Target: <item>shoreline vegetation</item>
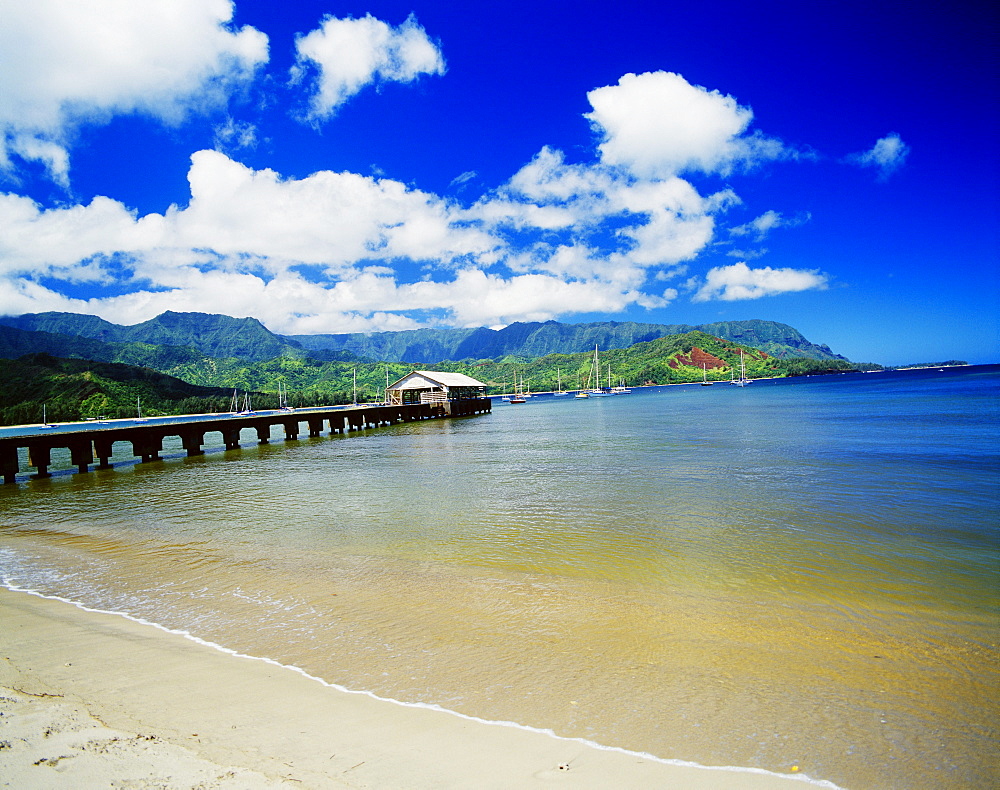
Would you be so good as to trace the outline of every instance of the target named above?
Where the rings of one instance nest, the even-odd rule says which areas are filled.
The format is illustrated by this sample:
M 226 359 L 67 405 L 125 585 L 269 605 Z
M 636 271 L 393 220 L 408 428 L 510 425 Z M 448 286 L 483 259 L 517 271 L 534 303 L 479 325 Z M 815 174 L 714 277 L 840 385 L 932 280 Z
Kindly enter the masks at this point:
M 792 771 L 788 776 L 753 769 L 701 767 L 605 748 L 520 727 L 489 723 L 426 707 L 408 706 L 328 686 L 291 668 L 227 652 L 156 626 L 24 591 L 0 588 L 0 713 L 0 772 L 12 786 L 24 788 L 102 788 L 114 785 L 174 789 L 199 787 L 229 790 L 305 787 L 509 788 L 546 787 L 557 781 L 575 788 L 654 787 L 694 790 L 769 790 L 809 786 L 836 787 Z
M 488 395 L 509 393 L 518 378 L 535 392 L 555 391 L 559 380 L 567 391 L 588 388 L 592 353 L 550 354 L 535 358 L 507 357 L 496 359 L 434 362 L 421 365 L 397 362 L 327 361 L 286 355 L 259 363 L 237 358 L 218 359 L 195 354 L 191 349 L 176 349 L 185 360 L 164 359 L 160 370 L 123 363 L 54 356 L 43 351 L 0 361 L 0 425 L 28 425 L 48 421 L 65 423 L 97 418 L 118 419 L 136 417 L 138 407 L 146 417 L 226 412 L 234 390 L 249 394 L 259 409 L 278 407 L 279 389 L 287 393 L 287 404 L 295 408 L 339 405 L 354 402 L 378 402 L 384 398 L 385 385 L 418 368 L 464 373 L 488 384 Z M 740 366 L 741 353 L 749 379 L 757 379 L 884 370 L 880 365 L 801 357 L 775 357 L 762 350 L 695 331 L 601 352 L 603 381 L 632 387 L 708 381 L 725 383 Z M 954 366 L 966 363 L 954 361 L 913 365 L 909 368 Z

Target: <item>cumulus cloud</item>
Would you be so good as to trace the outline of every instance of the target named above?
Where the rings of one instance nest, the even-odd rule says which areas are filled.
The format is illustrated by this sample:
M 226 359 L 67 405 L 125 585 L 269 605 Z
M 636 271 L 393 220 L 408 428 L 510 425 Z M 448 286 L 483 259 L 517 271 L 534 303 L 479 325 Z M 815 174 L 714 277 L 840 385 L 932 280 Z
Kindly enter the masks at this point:
M 192 198 L 187 209 L 168 212 L 164 220 L 169 223 L 176 242 L 185 247 L 211 249 L 224 255 L 252 252 L 258 255 L 322 265 L 334 270 L 362 261 L 403 259 L 447 261 L 469 255 L 487 254 L 496 243 L 475 228 L 460 225 L 456 209 L 438 197 L 390 179 L 378 179 L 349 172 L 320 171 L 302 179 L 284 179 L 272 170 L 253 170 L 216 151 L 200 151 L 193 156 L 189 177 Z
M 566 164 L 563 152 L 545 147 L 535 158 L 514 175 L 499 195 L 479 203 L 473 210 L 498 236 L 510 228 L 518 232 L 539 231 L 544 242 L 535 249 L 535 265 L 558 275 L 602 277 L 608 281 L 637 287 L 646 278 L 648 269 L 692 259 L 711 241 L 715 214 L 737 199 L 729 190 L 704 197 L 689 182 L 676 177 L 654 180 L 638 179 L 616 168 L 598 164 Z
M 712 300 L 733 301 L 755 299 L 784 293 L 826 288 L 828 277 L 817 270 L 809 270 L 786 268 L 774 269 L 770 267 L 751 269 L 743 261 L 729 266 L 711 268 L 705 276 L 704 282 L 691 301 L 699 302 Z
M 557 148 L 545 147 L 501 186 L 469 205 L 388 178 L 324 170 L 293 179 L 270 169 L 253 169 L 220 151 L 199 150 L 190 157 L 188 202 L 142 216 L 110 197 L 96 197 L 87 204 L 44 208 L 27 197 L 0 194 L 0 314 L 60 310 L 94 313 L 121 323 L 135 323 L 169 309 L 254 315 L 281 332 L 370 331 L 413 328 L 420 325 L 497 326 L 515 321 L 560 319 L 580 313 L 616 313 L 631 306 L 664 307 L 679 295 L 664 282 L 691 274 L 687 287 L 695 301 L 748 299 L 826 286 L 826 276 L 816 271 L 748 267 L 746 262 L 713 268 L 702 278 L 695 269 L 697 258 L 716 238 L 720 216 L 742 201 L 731 189 L 702 194 L 687 173 L 724 173 L 737 165 L 794 155 L 780 143 L 748 132 L 752 114 L 729 97 L 688 84 L 680 76 L 662 73 L 625 76 L 619 84 L 592 92 L 592 122 L 604 132 L 598 158 L 571 164 Z M 413 19 L 394 29 L 370 17 L 360 20 L 325 20 L 321 29 L 299 39 L 300 70 L 308 62 L 317 65 L 318 83 L 312 113 L 325 118 L 352 92 L 373 81 L 410 78 L 444 69 L 439 53 Z M 762 240 L 772 229 L 801 223 L 770 210 L 729 232 L 729 239 Z M 217 145 L 230 151 L 256 144 L 257 127 L 233 119 L 217 129 Z M 37 134 L 21 142 L 39 144 L 37 155 L 59 159 L 60 145 Z M 358 46 L 345 52 L 331 45 L 343 34 Z M 451 183 L 456 191 L 476 176 L 469 171 Z M 86 301 L 67 295 L 83 291 L 94 295 Z M 643 97 L 652 111 L 642 119 Z
M 739 105 L 733 97 L 692 85 L 679 74 L 659 71 L 649 73 L 624 75 L 616 85 L 598 88 L 587 93 L 594 111 L 586 115 L 603 139 L 599 149 L 603 163 L 624 167 L 637 176 L 647 178 L 664 178 L 687 171 L 727 174 L 737 163 L 749 164 L 793 155 L 780 141 L 757 134 L 746 134 L 754 115 L 750 109 Z
M 847 160 L 862 167 L 872 167 L 879 169 L 879 180 L 885 180 L 903 165 L 910 151 L 909 146 L 905 144 L 897 133 L 891 133 L 876 142 L 872 149 L 865 152 L 849 155 Z
M 280 331 L 294 331 L 316 324 L 320 315 L 325 330 L 405 328 L 413 324 L 406 311 L 445 311 L 451 323 L 495 324 L 530 316 L 551 318 L 573 305 L 576 310 L 620 309 L 640 296 L 608 288 L 605 281 L 582 279 L 571 283 L 553 273 L 535 270 L 492 274 L 485 271 L 497 260 L 502 243 L 457 206 L 395 181 L 325 171 L 300 179 L 284 179 L 271 170 L 253 170 L 213 150 L 195 153 L 189 173 L 192 197 L 186 207 L 140 216 L 117 201 L 99 197 L 86 206 L 43 209 L 30 199 L 14 195 L 0 195 L 0 277 L 16 287 L 0 289 L 0 312 L 15 313 L 54 309 L 95 312 L 124 322 L 142 320 L 167 308 L 218 311 L 223 293 L 227 312 L 258 316 Z M 85 302 L 69 299 L 39 284 L 51 280 L 134 287 L 133 293 L 96 298 Z M 453 276 L 407 282 L 392 267 L 402 260 L 432 260 L 436 266 L 454 267 Z
M 367 86 L 377 82 L 411 82 L 423 74 L 444 74 L 445 64 L 438 45 L 434 43 L 412 15 L 401 26 L 393 27 L 369 14 L 361 19 L 326 17 L 319 28 L 296 39 L 297 62 L 292 71 L 293 81 L 304 81 L 308 75 L 316 74 L 315 89 L 307 116 L 307 120 L 320 121 L 330 117 L 344 102 Z
M 233 9 L 230 0 L 80 0 L 71 3 L 60 0 L 0 0 L 0 159 L 0 165 L 11 168 L 13 158 L 41 163 L 55 181 L 67 186 L 69 169 L 68 144 L 79 125 L 104 122 L 115 114 L 141 113 L 174 124 L 190 114 L 223 105 L 234 88 L 245 83 L 268 57 L 268 37 L 251 27 L 234 28 L 231 24 Z
M 555 152 L 545 152 L 546 167 L 531 162 L 536 177 L 513 179 L 539 199 L 534 202 L 514 188 L 467 208 L 392 180 L 323 170 L 301 179 L 284 178 L 272 170 L 253 170 L 217 151 L 194 153 L 188 176 L 191 196 L 186 206 L 140 216 L 116 200 L 97 198 L 86 205 L 44 209 L 27 197 L 0 195 L 0 278 L 19 287 L 0 289 L 0 312 L 15 313 L 52 309 L 92 312 L 125 322 L 141 321 L 167 308 L 218 311 L 220 294 L 225 294 L 225 311 L 256 315 L 278 331 L 351 331 L 410 326 L 416 313 L 435 311 L 450 325 L 499 325 L 515 320 L 544 320 L 580 312 L 616 312 L 632 304 L 662 306 L 677 295 L 672 289 L 649 295 L 642 288 L 655 261 L 674 261 L 693 256 L 710 239 L 715 198 L 702 198 L 691 185 L 677 178 L 654 184 L 622 182 L 608 172 L 577 172 Z M 40 285 L 55 281 L 111 286 L 111 293 L 80 304 Z M 626 214 L 632 224 L 602 231 L 604 221 Z M 535 231 L 549 227 L 561 234 L 557 239 L 538 241 Z M 546 191 L 571 198 L 548 205 Z M 518 241 L 516 229 L 532 231 L 528 242 Z M 589 244 L 605 232 L 603 249 Z

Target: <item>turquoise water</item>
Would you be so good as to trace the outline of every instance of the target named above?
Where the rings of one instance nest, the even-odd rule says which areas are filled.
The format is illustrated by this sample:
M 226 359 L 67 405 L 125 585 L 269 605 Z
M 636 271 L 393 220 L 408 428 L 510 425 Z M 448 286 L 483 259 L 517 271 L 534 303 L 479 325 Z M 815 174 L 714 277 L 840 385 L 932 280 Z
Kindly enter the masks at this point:
M 407 702 L 431 703 L 481 718 L 515 722 L 671 759 L 802 772 L 852 788 L 991 787 L 998 780 L 997 694 L 1000 366 L 758 381 L 743 389 L 727 385 L 660 387 L 597 400 L 537 397 L 522 405 L 495 404 L 492 416 L 419 423 L 187 458 L 22 483 L 0 489 L 0 571 L 8 584 L 147 619 L 238 650 L 300 667 L 326 680 Z

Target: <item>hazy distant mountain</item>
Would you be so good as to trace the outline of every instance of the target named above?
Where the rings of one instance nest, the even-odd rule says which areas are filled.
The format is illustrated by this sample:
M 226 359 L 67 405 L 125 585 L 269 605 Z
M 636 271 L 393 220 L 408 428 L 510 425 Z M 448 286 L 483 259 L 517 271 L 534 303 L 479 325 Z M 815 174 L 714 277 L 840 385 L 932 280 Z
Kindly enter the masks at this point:
M 568 324 L 552 321 L 541 323 L 514 323 L 502 329 L 424 329 L 390 332 L 279 336 L 269 331 L 257 319 L 198 313 L 167 312 L 145 322 L 130 326 L 117 325 L 94 316 L 57 312 L 0 317 L 0 324 L 25 331 L 49 333 L 50 337 L 38 338 L 35 346 L 25 337 L 0 336 L 0 353 L 7 357 L 20 355 L 3 350 L 4 342 L 22 349 L 20 353 L 42 351 L 59 355 L 121 360 L 121 355 L 60 340 L 55 336 L 72 336 L 111 343 L 140 343 L 194 349 L 207 356 L 262 361 L 282 356 L 309 356 L 323 360 L 341 360 L 352 357 L 417 364 L 468 359 L 494 359 L 510 356 L 534 358 L 554 353 L 579 353 L 599 346 L 602 350 L 619 349 L 662 337 L 698 331 L 757 348 L 777 358 L 802 357 L 824 360 L 845 360 L 825 346 L 812 343 L 787 324 L 760 320 L 721 322 L 697 326 L 615 322 Z
M 576 353 L 592 349 L 596 345 L 603 349 L 617 349 L 671 335 L 699 331 L 758 348 L 775 357 L 806 357 L 816 359 L 847 359 L 832 352 L 828 346 L 811 343 L 794 328 L 785 324 L 759 320 L 714 323 L 696 326 L 649 324 L 630 322 L 601 322 L 578 324 L 565 324 L 553 321 L 542 323 L 514 323 L 502 329 L 424 329 L 390 332 L 286 336 L 312 354 L 323 351 L 348 350 L 365 358 L 419 363 L 443 360 L 494 359 L 506 356 L 539 357 L 554 353 Z

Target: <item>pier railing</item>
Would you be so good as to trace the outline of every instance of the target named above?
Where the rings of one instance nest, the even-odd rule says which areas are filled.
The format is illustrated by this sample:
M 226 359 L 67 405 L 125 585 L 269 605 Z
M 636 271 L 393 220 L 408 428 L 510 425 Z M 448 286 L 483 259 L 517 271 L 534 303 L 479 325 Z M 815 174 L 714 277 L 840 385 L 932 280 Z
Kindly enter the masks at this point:
M 133 456 L 145 463 L 159 460 L 165 437 L 177 437 L 189 457 L 204 454 L 206 434 L 217 432 L 221 434 L 223 446 L 228 450 L 240 448 L 242 430 L 255 429 L 259 445 L 269 443 L 273 426 L 283 426 L 285 441 L 299 440 L 304 425 L 309 437 L 319 437 L 326 429 L 331 434 L 342 434 L 404 422 L 449 417 L 469 416 L 491 412 L 491 402 L 489 397 L 441 403 L 397 405 L 362 405 L 288 411 L 284 410 L 241 414 L 193 415 L 186 418 L 157 418 L 64 424 L 53 426 L 20 426 L 24 430 L 19 435 L 16 428 L 5 428 L 0 439 L 0 470 L 4 483 L 14 483 L 20 470 L 19 450 L 27 449 L 27 466 L 36 469 L 34 477 L 49 477 L 53 450 L 68 450 L 72 466 L 80 473 L 90 472 L 92 465 L 99 469 L 110 468 L 115 444 L 125 442 L 131 444 Z

